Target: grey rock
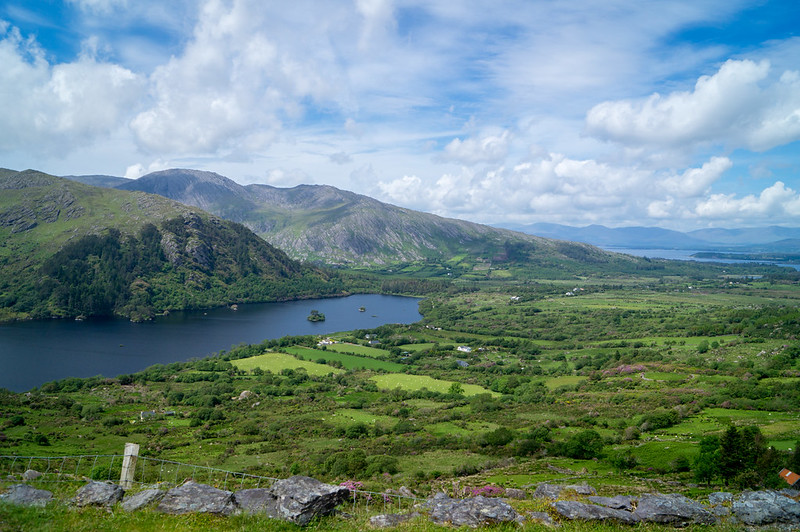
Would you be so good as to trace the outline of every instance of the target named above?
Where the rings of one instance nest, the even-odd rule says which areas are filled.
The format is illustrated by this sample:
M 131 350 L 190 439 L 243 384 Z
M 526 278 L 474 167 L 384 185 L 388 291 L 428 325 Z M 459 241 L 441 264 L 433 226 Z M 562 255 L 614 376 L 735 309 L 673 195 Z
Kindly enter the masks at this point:
M 641 497 L 634 514 L 642 521 L 681 526 L 686 526 L 690 524 L 715 524 L 718 520 L 708 509 L 701 504 L 680 494 L 651 494 Z
M 277 498 L 269 488 L 254 488 L 237 491 L 234 495 L 234 500 L 237 506 L 245 513 L 264 513 L 273 518 L 278 518 L 277 503 Z
M 744 492 L 732 505 L 733 514 L 745 525 L 756 526 L 777 523 L 800 523 L 800 503 L 778 492 L 772 491 Z
M 719 504 L 729 503 L 733 501 L 733 497 L 732 493 L 726 492 L 715 492 L 708 495 L 710 505 L 721 505 Z
M 556 499 L 560 498 L 562 492 L 569 490 L 574 492 L 579 495 L 590 496 L 597 495 L 596 490 L 587 484 L 571 485 L 539 484 L 533 494 L 533 498 Z
M 323 483 L 313 478 L 302 476 L 294 476 L 287 479 L 277 481 L 270 489 L 277 499 L 277 508 L 278 518 L 296 523 L 302 526 L 306 524 L 314 517 L 318 515 L 327 515 L 333 512 L 337 506 L 348 499 L 350 492 L 347 488 Z
M 208 513 L 224 515 L 230 515 L 235 509 L 232 492 L 215 488 L 204 484 L 200 484 L 193 481 L 188 481 L 182 485 L 169 490 L 159 504 L 157 510 L 164 513 L 173 514 L 198 513 Z
M 35 480 L 43 476 L 44 475 L 40 472 L 36 471 L 37 470 L 28 469 L 23 473 L 22 477 L 24 481 L 28 481 Z
M 52 492 L 45 490 L 36 489 L 26 484 L 17 484 L 9 487 L 7 491 L 0 496 L 0 500 L 7 503 L 23 506 L 31 506 L 42 507 L 52 500 L 53 496 Z
M 539 512 L 533 511 L 526 514 L 528 521 L 533 521 L 545 525 L 549 527 L 555 527 L 559 525 L 554 522 L 550 515 L 545 512 Z
M 527 493 L 525 490 L 514 488 L 506 488 L 504 491 L 504 497 L 512 499 L 527 499 Z
M 73 504 L 80 507 L 89 506 L 111 506 L 122 500 L 125 491 L 118 485 L 108 482 L 103 482 L 91 481 L 80 488 L 72 500 Z
M 613 497 L 590 496 L 586 499 L 595 504 L 609 508 L 629 511 L 633 511 L 635 502 L 638 500 L 630 496 L 618 495 Z
M 559 515 L 571 520 L 594 521 L 611 521 L 626 524 L 634 524 L 640 521 L 634 513 L 626 511 L 577 501 L 557 501 L 551 505 Z
M 415 512 L 410 514 L 383 514 L 374 516 L 370 518 L 370 526 L 377 528 L 392 528 L 421 515 Z
M 159 501 L 164 498 L 166 491 L 153 488 L 151 489 L 147 489 L 131 495 L 126 495 L 123 499 L 121 506 L 124 510 L 130 512 L 138 510 Z
M 446 496 L 428 500 L 431 504 L 430 519 L 437 524 L 451 524 L 458 527 L 463 526 L 475 527 L 493 524 L 515 522 L 521 523 L 523 519 L 508 503 L 501 499 L 481 496 L 463 499 L 452 499 Z

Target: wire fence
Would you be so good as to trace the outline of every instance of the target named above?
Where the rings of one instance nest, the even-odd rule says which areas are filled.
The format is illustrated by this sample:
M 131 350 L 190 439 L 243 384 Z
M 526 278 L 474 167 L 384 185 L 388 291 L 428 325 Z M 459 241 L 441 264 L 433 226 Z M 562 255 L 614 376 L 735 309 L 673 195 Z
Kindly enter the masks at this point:
M 80 484 L 91 480 L 118 483 L 120 479 L 124 455 L 104 455 L 44 456 L 0 456 L 0 482 L 10 483 L 24 481 L 32 483 L 71 483 Z M 164 489 L 180 485 L 189 480 L 210 485 L 223 490 L 232 491 L 255 488 L 268 488 L 281 479 L 168 460 L 138 456 L 132 478 L 134 488 L 156 487 Z M 349 481 L 340 484 L 351 492 L 347 504 L 355 512 L 363 506 L 367 511 L 383 508 L 384 513 L 391 511 L 400 511 L 410 508 L 422 500 L 413 496 L 392 491 L 376 492 L 365 490 L 360 482 Z

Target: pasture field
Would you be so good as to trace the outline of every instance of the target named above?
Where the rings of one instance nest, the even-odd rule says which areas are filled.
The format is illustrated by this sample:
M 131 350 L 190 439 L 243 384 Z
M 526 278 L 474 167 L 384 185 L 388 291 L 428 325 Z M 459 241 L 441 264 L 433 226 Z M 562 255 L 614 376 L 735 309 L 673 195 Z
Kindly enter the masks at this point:
M 391 390 L 398 388 L 408 391 L 419 391 L 425 389 L 435 392 L 444 394 L 448 392 L 453 384 L 458 381 L 448 381 L 437 379 L 424 375 L 411 375 L 405 374 L 394 373 L 390 374 L 373 376 L 370 380 L 374 381 L 380 390 Z M 461 384 L 465 396 L 481 394 L 488 394 L 499 396 L 500 394 L 496 393 L 477 385 L 469 384 Z
M 353 354 L 375 358 L 384 357 L 389 354 L 386 350 L 373 347 L 350 343 L 336 343 L 325 347 L 329 350 L 345 354 Z
M 256 368 L 274 373 L 279 373 L 286 369 L 296 370 L 303 368 L 309 375 L 318 376 L 322 376 L 330 374 L 342 373 L 343 370 L 325 365 L 298 359 L 288 354 L 273 352 L 269 352 L 258 356 L 237 360 L 233 362 L 234 366 L 244 371 L 251 371 Z
M 363 356 L 357 356 L 340 353 L 329 349 L 323 350 L 300 347 L 290 347 L 285 350 L 290 353 L 301 356 L 305 360 L 310 360 L 316 362 L 323 360 L 328 362 L 333 361 L 341 363 L 341 367 L 347 370 L 365 369 L 390 371 L 400 371 L 404 369 L 403 365 L 398 363 L 380 360 Z

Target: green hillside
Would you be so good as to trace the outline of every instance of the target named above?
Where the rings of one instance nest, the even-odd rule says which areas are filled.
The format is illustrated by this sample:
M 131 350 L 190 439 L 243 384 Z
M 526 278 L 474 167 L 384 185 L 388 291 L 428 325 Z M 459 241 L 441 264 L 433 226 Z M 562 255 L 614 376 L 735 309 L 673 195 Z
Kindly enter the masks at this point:
M 155 195 L 94 187 L 30 170 L 22 172 L 1 170 L 0 178 L 0 319 L 118 315 L 140 320 L 166 310 L 208 307 L 238 302 L 270 301 L 341 293 L 343 286 L 321 270 L 302 265 L 268 244 L 241 225 L 220 219 L 201 211 Z

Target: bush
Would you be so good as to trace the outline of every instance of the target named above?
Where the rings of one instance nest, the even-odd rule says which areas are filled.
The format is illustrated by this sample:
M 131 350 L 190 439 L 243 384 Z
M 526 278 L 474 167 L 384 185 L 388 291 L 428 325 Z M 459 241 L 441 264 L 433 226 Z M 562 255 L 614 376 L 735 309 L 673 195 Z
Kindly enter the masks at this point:
M 553 446 L 554 455 L 555 454 L 577 459 L 589 459 L 601 457 L 604 442 L 602 437 L 595 430 L 585 430 L 571 437 L 566 441 Z

